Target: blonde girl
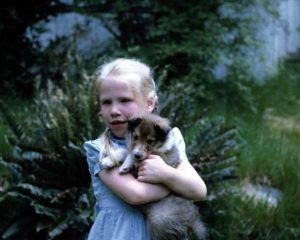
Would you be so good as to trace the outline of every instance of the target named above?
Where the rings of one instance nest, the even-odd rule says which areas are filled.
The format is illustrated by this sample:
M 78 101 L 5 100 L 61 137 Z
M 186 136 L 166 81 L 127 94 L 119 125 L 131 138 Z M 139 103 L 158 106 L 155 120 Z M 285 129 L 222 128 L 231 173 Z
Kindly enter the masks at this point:
M 151 112 L 157 111 L 158 99 L 150 68 L 142 62 L 132 59 L 116 59 L 100 67 L 98 74 L 97 80 L 100 97 L 100 102 L 101 114 L 107 128 L 100 138 L 85 142 L 84 147 L 86 151 L 89 170 L 91 176 L 93 189 L 96 200 L 96 219 L 89 233 L 89 240 L 150 240 L 150 236 L 144 216 L 137 205 L 139 205 L 158 200 L 168 195 L 170 191 L 175 192 L 180 195 L 193 200 L 203 200 L 206 196 L 206 186 L 202 179 L 191 165 L 186 157 L 184 141 L 180 133 L 177 140 L 186 159 L 176 169 L 169 166 L 157 155 L 151 155 L 139 166 L 138 173 L 138 178 L 134 178 L 131 174 L 120 175 L 118 171 L 118 167 L 108 170 L 101 169 L 99 161 L 99 154 L 108 154 L 112 159 L 116 148 L 125 148 L 125 135 L 127 131 L 127 121 L 134 113 L 146 111 Z

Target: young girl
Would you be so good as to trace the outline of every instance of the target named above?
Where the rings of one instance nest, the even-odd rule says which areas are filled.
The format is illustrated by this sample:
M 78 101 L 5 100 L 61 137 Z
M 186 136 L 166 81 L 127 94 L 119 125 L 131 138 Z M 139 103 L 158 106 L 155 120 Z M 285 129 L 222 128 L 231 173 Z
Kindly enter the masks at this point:
M 89 233 L 89 240 L 150 240 L 150 236 L 145 219 L 140 209 L 136 206 L 161 199 L 167 196 L 171 190 L 184 197 L 195 200 L 203 200 L 206 196 L 206 187 L 204 182 L 189 162 L 187 158 L 182 161 L 178 168 L 173 168 L 168 165 L 157 155 L 151 155 L 139 166 L 137 179 L 130 174 L 120 175 L 118 171 L 118 167 L 108 170 L 101 169 L 99 161 L 99 154 L 104 151 L 112 157 L 115 149 L 125 147 L 125 135 L 127 131 L 127 121 L 134 113 L 146 111 L 151 112 L 157 111 L 157 95 L 155 89 L 155 84 L 152 78 L 150 68 L 144 64 L 136 60 L 128 59 L 117 59 L 102 66 L 97 79 L 100 95 L 101 114 L 107 128 L 100 138 L 91 141 L 87 141 L 84 145 L 87 155 L 87 159 L 92 180 L 93 189 L 96 200 L 96 219 Z M 178 143 L 185 156 L 185 145 L 181 134 L 178 138 Z

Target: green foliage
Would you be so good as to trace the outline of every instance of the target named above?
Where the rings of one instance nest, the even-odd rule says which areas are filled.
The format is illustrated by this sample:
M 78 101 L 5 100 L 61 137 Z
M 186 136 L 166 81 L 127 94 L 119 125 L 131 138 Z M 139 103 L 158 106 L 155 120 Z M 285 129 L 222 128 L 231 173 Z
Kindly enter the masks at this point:
M 300 196 L 299 181 L 300 181 L 298 172 L 299 166 L 299 152 L 298 145 L 293 144 L 285 134 L 279 134 L 268 128 L 266 124 L 261 121 L 250 119 L 241 130 L 242 136 L 247 142 L 240 154 L 239 159 L 239 167 L 237 172 L 241 179 L 247 179 L 254 184 L 259 184 L 279 189 L 283 195 L 277 206 L 271 206 L 265 201 L 256 201 L 249 197 L 247 198 L 239 191 L 245 187 L 243 183 L 235 184 L 226 189 L 219 187 L 213 189 L 214 194 L 218 194 L 219 198 L 211 200 L 208 205 L 213 217 L 209 218 L 208 226 L 214 226 L 210 229 L 211 239 L 257 239 L 280 240 L 299 239 L 300 232 L 297 226 L 299 226 L 299 219 L 295 216 L 299 216 L 299 204 L 297 200 Z
M 190 160 L 209 186 L 220 182 L 224 183 L 225 180 L 236 179 L 236 175 L 237 153 L 242 142 L 242 141 L 238 136 L 236 129 L 225 124 L 225 120 L 222 116 L 217 116 L 209 118 L 206 116 L 205 109 L 201 110 L 197 109 L 195 102 L 186 93 L 185 89 L 173 90 L 166 92 L 160 92 L 160 101 L 159 108 L 162 116 L 164 116 L 171 120 L 172 124 L 179 127 L 182 130 L 185 137 L 187 149 L 186 150 Z M 163 81 L 160 78 L 158 82 Z M 181 88 L 179 84 L 177 88 Z
M 2 86 L 11 87 L 26 94 L 33 94 L 34 75 L 43 74 L 53 74 L 64 65 L 51 66 L 58 69 L 49 70 L 42 66 L 48 59 L 41 53 L 37 42 L 30 42 L 25 34 L 27 28 L 36 36 L 41 30 L 36 28 L 32 25 L 41 20 L 47 20 L 49 16 L 67 12 L 78 12 L 95 16 L 100 18 L 107 30 L 111 31 L 116 41 L 111 43 L 114 47 L 105 49 L 112 56 L 128 56 L 140 58 L 155 67 L 158 76 L 169 66 L 167 79 L 162 87 L 166 90 L 180 82 L 186 86 L 190 86 L 189 97 L 207 104 L 216 101 L 225 101 L 234 102 L 236 98 L 253 108 L 248 83 L 251 78 L 248 73 L 249 66 L 242 51 L 242 47 L 246 46 L 255 50 L 258 46 L 258 41 L 255 37 L 255 27 L 260 19 L 258 8 L 263 7 L 271 14 L 277 15 L 270 0 L 264 0 L 263 4 L 259 1 L 204 1 L 153 1 L 127 2 L 116 0 L 112 2 L 79 0 L 69 4 L 65 4 L 59 1 L 41 1 L 27 0 L 25 9 L 18 3 L 13 1 L 1 9 L 4 23 L 2 28 L 3 34 L 3 53 L 8 58 L 3 60 L 2 79 Z M 223 80 L 226 84 L 221 83 L 214 74 L 214 70 L 220 64 L 224 64 L 228 69 L 228 74 Z
M 231 185 L 231 191 L 225 191 L 222 187 L 213 189 L 215 193 L 221 195 L 218 199 L 209 202 L 209 207 L 214 217 L 210 218 L 208 225 L 213 226 L 210 232 L 213 239 L 259 239 L 278 240 L 299 239 L 300 235 L 298 227 L 300 223 L 298 218 L 300 206 L 298 200 L 300 196 L 299 179 L 299 139 L 300 134 L 299 107 L 299 79 L 300 67 L 299 63 L 284 63 L 278 75 L 267 81 L 262 85 L 252 87 L 258 112 L 254 114 L 248 108 L 237 113 L 229 107 L 216 110 L 219 114 L 226 115 L 227 122 L 237 126 L 239 134 L 245 142 L 239 156 L 239 166 L 237 172 L 241 179 L 245 179 L 253 184 L 258 184 L 278 189 L 282 194 L 282 198 L 276 207 L 272 207 L 264 201 L 259 202 L 240 194 L 239 190 L 244 187 L 243 183 Z
M 54 16 L 60 13 L 75 12 L 93 12 L 98 11 L 105 12 L 109 11 L 109 4 L 89 1 L 85 0 L 81 1 L 73 1 L 77 4 L 67 4 L 59 0 L 25 0 L 21 2 L 16 0 L 12 0 L 1 4 L 0 13 L 0 35 L 2 36 L 0 40 L 0 48 L 3 56 L 0 60 L 0 84 L 1 94 L 9 92 L 17 94 L 29 99 L 33 98 L 34 92 L 35 77 L 43 72 L 42 65 L 44 60 L 44 56 L 38 41 L 39 34 L 46 30 L 39 25 L 34 25 L 41 21 L 48 21 L 50 16 Z
M 38 51 L 33 47 L 35 43 L 29 40 L 26 34 L 27 28 L 41 19 L 46 19 L 51 12 L 50 4 L 58 1 L 36 0 L 26 0 L 21 3 L 15 0 L 2 3 L 0 10 L 0 35 L 2 36 L 0 42 L 0 48 L 3 56 L 0 61 L 0 83 L 1 89 L 4 93 L 7 91 L 12 91 L 12 89 L 25 97 L 32 97 L 34 88 L 33 89 L 34 84 L 31 77 L 35 75 L 33 66 L 36 66 L 36 59 L 38 55 Z
M 93 198 L 89 190 L 90 178 L 84 153 L 82 147 L 84 141 L 97 137 L 102 126 L 98 116 L 98 106 L 94 84 L 94 78 L 90 76 L 81 68 L 72 68 L 72 70 L 66 69 L 63 89 L 55 86 L 49 81 L 47 87 L 37 95 L 34 114 L 26 117 L 25 126 L 21 126 L 12 112 L 1 102 L 1 112 L 10 131 L 6 138 L 12 149 L 11 153 L 1 157 L 0 161 L 3 189 L 0 194 L 0 209 L 3 214 L 1 216 L 0 233 L 3 239 L 62 239 L 83 237 L 87 232 L 93 219 Z M 72 76 L 76 75 L 77 79 Z
M 156 76 L 163 74 L 167 75 L 162 86 L 162 90 L 184 90 L 197 105 L 201 104 L 206 105 L 212 104 L 217 101 L 228 104 L 232 104 L 237 100 L 244 105 L 243 108 L 251 108 L 255 111 L 251 90 L 251 83 L 253 79 L 249 73 L 250 65 L 242 48 L 246 47 L 254 51 L 258 48 L 259 40 L 255 38 L 255 28 L 260 19 L 257 1 L 190 1 L 186 2 L 178 1 L 167 2 L 163 1 L 149 1 L 139 5 L 135 3 L 121 4 L 114 8 L 111 25 L 118 29 L 119 34 L 116 38 L 121 49 L 117 56 L 138 57 L 155 67 Z M 219 64 L 223 64 L 227 69 L 227 75 L 221 80 L 213 73 Z M 265 1 L 265 10 L 269 11 L 273 10 L 269 1 Z M 138 7 L 142 8 L 139 15 L 136 11 Z

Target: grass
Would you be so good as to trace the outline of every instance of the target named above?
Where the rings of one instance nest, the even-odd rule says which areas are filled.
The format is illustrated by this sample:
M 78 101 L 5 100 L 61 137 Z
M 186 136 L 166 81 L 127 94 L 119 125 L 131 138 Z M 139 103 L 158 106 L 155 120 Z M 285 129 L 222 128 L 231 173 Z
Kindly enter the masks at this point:
M 275 78 L 271 79 L 262 86 L 259 86 L 252 89 L 254 98 L 256 99 L 256 106 L 257 112 L 241 112 L 233 111 L 227 106 L 222 110 L 218 109 L 218 114 L 225 115 L 228 122 L 237 126 L 242 138 L 246 143 L 242 148 L 239 159 L 240 164 L 239 173 L 242 182 L 246 179 L 254 184 L 263 184 L 281 190 L 283 198 L 276 207 L 270 207 L 264 202 L 255 203 L 252 199 L 242 199 L 239 194 L 226 195 L 226 198 L 217 203 L 216 209 L 227 209 L 223 216 L 221 213 L 214 225 L 217 229 L 219 235 L 212 233 L 214 239 L 281 239 L 300 239 L 300 220 L 298 216 L 300 215 L 300 176 L 299 172 L 300 166 L 300 114 L 299 110 L 300 104 L 300 63 L 286 64 L 284 69 Z

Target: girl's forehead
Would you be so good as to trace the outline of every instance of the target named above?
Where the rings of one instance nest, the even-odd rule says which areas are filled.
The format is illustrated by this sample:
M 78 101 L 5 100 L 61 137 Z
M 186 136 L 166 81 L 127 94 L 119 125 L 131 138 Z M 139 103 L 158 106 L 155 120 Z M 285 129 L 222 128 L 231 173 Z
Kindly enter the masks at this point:
M 129 90 L 129 85 L 127 81 L 120 77 L 114 76 L 109 76 L 102 80 L 101 85 L 101 89 L 115 88 L 116 89 L 121 88 L 125 89 L 128 88 Z
M 117 77 L 108 77 L 102 81 L 100 88 L 100 94 L 101 98 L 104 97 L 111 97 L 115 96 L 120 95 L 135 97 L 136 97 L 136 91 L 134 85 L 129 84 L 127 80 Z

